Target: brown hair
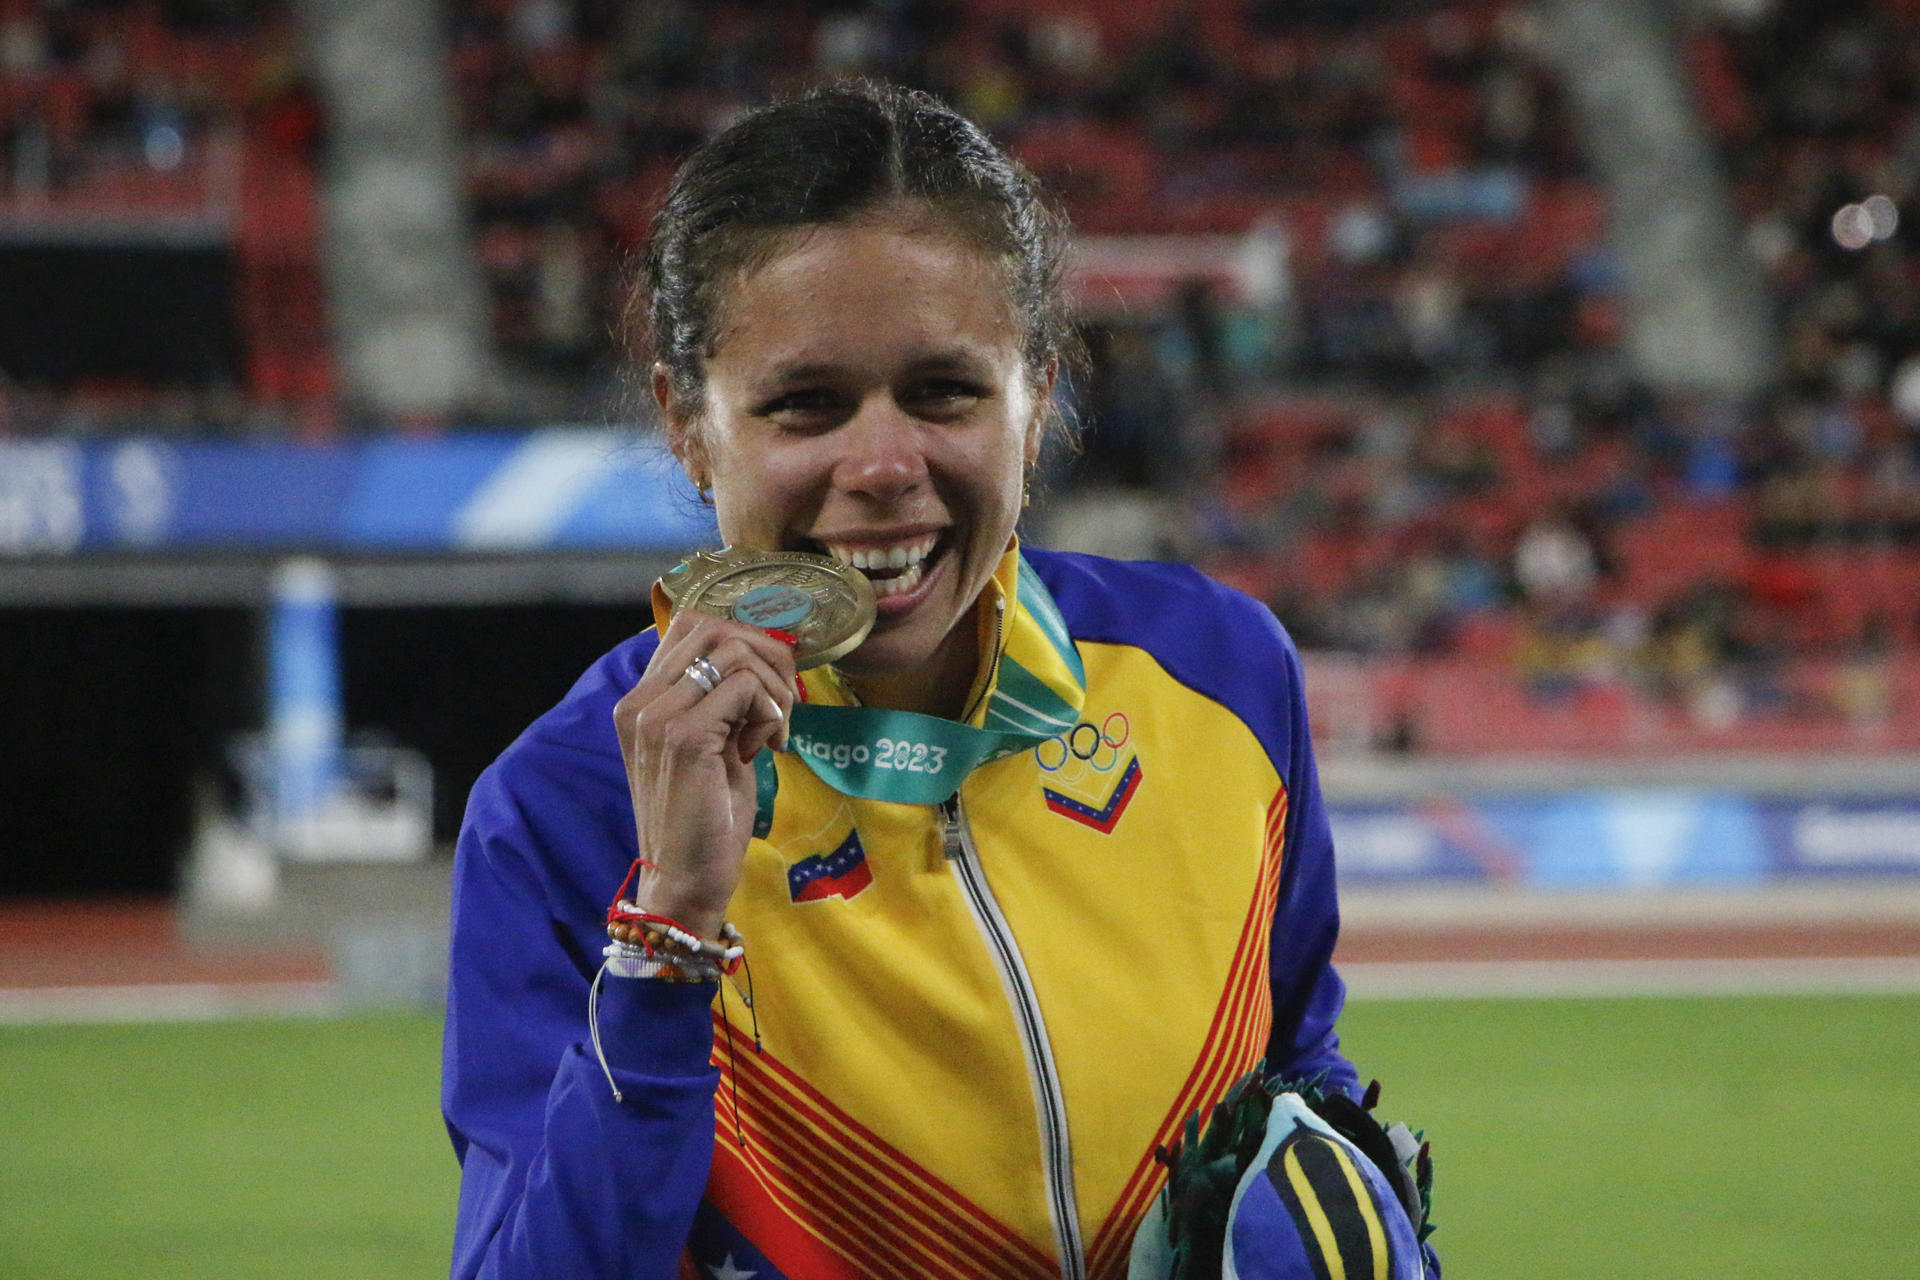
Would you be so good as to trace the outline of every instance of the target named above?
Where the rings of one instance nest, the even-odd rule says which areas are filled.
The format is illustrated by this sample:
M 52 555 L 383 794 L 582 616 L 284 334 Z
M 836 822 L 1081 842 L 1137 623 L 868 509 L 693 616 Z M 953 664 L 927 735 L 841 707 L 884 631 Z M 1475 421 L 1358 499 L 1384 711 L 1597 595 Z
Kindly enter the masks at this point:
M 700 404 L 722 285 L 731 274 L 776 251 L 783 234 L 812 225 L 848 222 L 898 202 L 925 206 L 1004 267 L 1010 304 L 1023 329 L 1023 358 L 1037 377 L 1057 364 L 1077 368 L 1081 353 L 1060 286 L 1068 223 L 1032 177 L 973 124 L 927 93 L 857 80 L 818 89 L 798 99 L 753 111 L 711 138 L 683 162 L 654 221 L 625 318 L 630 348 L 665 369 L 674 400 L 690 406 Z M 1071 430 L 1053 414 L 1056 429 Z

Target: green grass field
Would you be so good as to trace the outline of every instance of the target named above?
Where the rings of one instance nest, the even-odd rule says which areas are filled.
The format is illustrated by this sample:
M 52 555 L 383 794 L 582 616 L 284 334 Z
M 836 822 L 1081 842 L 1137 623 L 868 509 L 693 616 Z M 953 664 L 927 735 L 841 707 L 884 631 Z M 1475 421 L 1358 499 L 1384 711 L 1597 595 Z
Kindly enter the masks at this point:
M 1450 1280 L 1558 1280 L 1562 1277 L 1890 1277 L 1916 1274 L 1920 1220 L 1911 1203 L 1920 1186 L 1920 998 L 1366 1002 L 1348 1010 L 1345 1040 L 1365 1073 L 1387 1082 L 1381 1113 L 1424 1127 L 1435 1145 L 1439 1244 Z M 436 1113 L 437 1023 L 425 1017 L 198 1025 L 0 1029 L 0 1275 L 10 1280 L 223 1280 L 242 1277 L 361 1280 L 444 1275 L 457 1174 Z

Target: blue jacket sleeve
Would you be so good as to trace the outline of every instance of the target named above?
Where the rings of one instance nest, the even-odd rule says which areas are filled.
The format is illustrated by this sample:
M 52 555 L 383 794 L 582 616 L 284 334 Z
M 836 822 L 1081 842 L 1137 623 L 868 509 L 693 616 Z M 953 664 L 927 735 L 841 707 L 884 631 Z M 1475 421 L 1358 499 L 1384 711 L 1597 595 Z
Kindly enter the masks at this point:
M 522 752 L 518 768 L 497 764 L 475 787 L 457 852 L 442 1093 L 444 1116 L 463 1170 L 451 1271 L 456 1280 L 565 1280 L 618 1277 L 673 1278 L 709 1173 L 718 1071 L 710 1066 L 712 984 L 675 984 L 606 977 L 597 1012 L 606 1058 L 625 1101 L 617 1102 L 590 1044 L 587 1011 L 604 911 L 632 854 L 564 800 L 574 784 L 555 784 L 574 762 L 529 769 Z M 584 857 L 580 843 L 600 845 L 602 854 Z
M 1271 623 L 1279 669 L 1273 673 L 1276 695 L 1285 698 L 1288 752 L 1281 769 L 1288 795 L 1283 848 L 1283 864 L 1270 947 L 1270 969 L 1274 1019 L 1268 1054 L 1269 1069 L 1291 1079 L 1325 1073 L 1327 1084 L 1357 1096 L 1357 1073 L 1340 1051 L 1335 1024 L 1344 1004 L 1345 986 L 1331 963 L 1339 928 L 1333 844 L 1310 741 L 1301 668 L 1295 649 L 1276 623 Z

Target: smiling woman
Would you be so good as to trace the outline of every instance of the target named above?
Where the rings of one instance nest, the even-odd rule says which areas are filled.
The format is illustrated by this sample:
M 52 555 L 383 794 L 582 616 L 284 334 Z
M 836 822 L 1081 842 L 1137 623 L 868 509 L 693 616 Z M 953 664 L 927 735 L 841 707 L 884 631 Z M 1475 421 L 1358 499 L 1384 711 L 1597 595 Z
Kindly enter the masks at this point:
M 659 627 L 611 651 L 476 784 L 459 850 L 443 1104 L 464 1173 L 453 1270 L 457 1276 L 1120 1277 L 1161 1280 L 1170 1218 L 1148 1214 L 1166 1178 L 1159 1154 L 1249 1071 L 1352 1093 L 1357 1077 L 1338 1049 L 1331 847 L 1307 738 L 1296 654 L 1269 612 L 1185 569 L 1037 552 L 1015 537 L 1027 479 L 1055 417 L 1050 389 L 1072 348 L 1058 287 L 1063 228 L 1027 177 L 972 125 L 921 94 L 853 84 L 748 115 L 686 161 L 657 220 L 633 314 L 675 456 L 713 503 L 729 557 L 814 560 L 811 572 L 864 575 L 878 615 L 863 640 L 805 670 L 773 613 L 673 611 L 670 582 L 657 595 Z M 1427 1258 L 1405 1251 L 1365 1274 L 1418 1276 Z M 753 969 L 736 1002 L 725 991 L 748 949 Z M 1355 1238 L 1406 1242 L 1414 1229 Z

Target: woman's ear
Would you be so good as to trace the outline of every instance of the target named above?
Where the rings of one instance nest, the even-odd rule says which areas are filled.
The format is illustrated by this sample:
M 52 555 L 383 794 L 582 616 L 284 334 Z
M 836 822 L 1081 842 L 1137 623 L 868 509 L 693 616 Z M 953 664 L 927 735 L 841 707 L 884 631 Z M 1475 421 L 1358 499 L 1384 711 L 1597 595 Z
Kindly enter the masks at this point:
M 709 461 L 695 424 L 694 415 L 690 414 L 675 396 L 669 371 L 664 363 L 654 363 L 650 375 L 650 384 L 670 448 L 697 490 L 705 491 L 710 482 Z

